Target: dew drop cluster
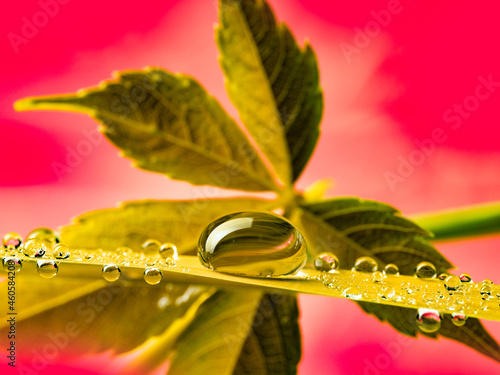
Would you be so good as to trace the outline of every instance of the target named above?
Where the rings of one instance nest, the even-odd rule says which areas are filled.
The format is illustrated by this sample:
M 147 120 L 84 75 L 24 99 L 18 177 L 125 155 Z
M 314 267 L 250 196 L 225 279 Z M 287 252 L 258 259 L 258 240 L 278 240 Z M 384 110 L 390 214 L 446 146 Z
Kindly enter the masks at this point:
M 75 249 L 71 249 L 61 242 L 59 234 L 50 228 L 37 228 L 29 233 L 25 239 L 18 233 L 12 232 L 5 234 L 2 241 L 1 254 L 2 267 L 6 271 L 21 272 L 24 260 L 31 259 L 35 262 L 37 273 L 43 278 L 53 278 L 58 274 L 62 261 L 76 263 L 85 261 L 102 264 L 101 275 L 107 282 L 114 282 L 120 279 L 123 267 L 141 267 L 145 269 L 143 276 L 146 283 L 153 285 L 158 284 L 162 278 L 161 267 L 175 267 L 178 256 L 177 247 L 171 243 L 163 243 L 154 239 L 145 240 L 139 252 L 135 252 L 128 247 L 120 247 L 112 251 Z

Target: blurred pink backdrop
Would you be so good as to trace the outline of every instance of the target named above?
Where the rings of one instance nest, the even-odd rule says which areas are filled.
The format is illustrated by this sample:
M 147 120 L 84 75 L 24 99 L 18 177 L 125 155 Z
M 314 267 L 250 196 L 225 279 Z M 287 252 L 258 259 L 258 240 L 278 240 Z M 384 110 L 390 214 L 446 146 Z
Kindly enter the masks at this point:
M 325 99 L 325 110 L 320 141 L 311 161 L 298 183 L 303 189 L 319 178 L 334 178 L 334 187 L 328 191 L 330 196 L 354 195 L 388 202 L 408 214 L 500 199 L 500 111 L 499 1 L 363 0 L 352 2 L 325 0 L 269 0 L 279 19 L 288 23 L 299 41 L 309 40 L 317 53 Z M 86 139 L 83 130 L 96 129 L 92 119 L 78 114 L 39 112 L 14 113 L 12 103 L 25 96 L 72 92 L 110 77 L 112 71 L 157 66 L 195 76 L 236 119 L 237 114 L 225 93 L 222 74 L 218 65 L 212 25 L 217 21 L 216 0 L 143 0 L 139 3 L 67 0 L 7 2 L 0 16 L 1 51 L 0 88 L 0 138 L 2 155 L 0 159 L 0 232 L 17 231 L 24 235 L 33 227 L 62 225 L 81 212 L 115 206 L 116 202 L 145 198 L 198 198 L 200 194 L 196 187 L 132 168 L 129 161 L 117 157 L 117 150 L 106 141 L 94 146 L 71 171 L 59 179 L 52 166 L 55 161 L 65 164 L 66 156 Z M 500 374 L 500 365 L 453 341 L 413 340 L 386 363 L 382 357 L 389 358 L 384 348 L 398 342 L 399 334 L 390 327 L 365 314 L 351 301 L 300 295 L 303 355 L 298 374 L 326 373 L 351 374 Z M 438 246 L 460 272 L 469 272 L 476 281 L 487 277 L 498 283 L 499 237 Z M 43 374 L 69 371 L 100 373 L 95 358 L 87 357 L 72 365 L 58 357 Z M 500 323 L 484 322 L 495 338 L 500 339 Z M 394 179 L 405 162 L 413 166 Z M 417 151 L 422 144 L 428 145 L 427 155 Z

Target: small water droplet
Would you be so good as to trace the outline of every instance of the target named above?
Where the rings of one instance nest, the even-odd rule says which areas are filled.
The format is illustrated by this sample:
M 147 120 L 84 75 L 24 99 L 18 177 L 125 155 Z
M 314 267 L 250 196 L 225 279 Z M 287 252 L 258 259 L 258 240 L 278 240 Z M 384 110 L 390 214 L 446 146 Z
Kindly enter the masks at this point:
M 48 228 L 41 227 L 33 230 L 27 235 L 26 242 L 30 239 L 36 239 L 43 242 L 50 250 L 55 245 L 60 242 L 60 238 L 58 234 L 54 231 L 52 229 Z
M 354 271 L 363 272 L 374 272 L 378 270 L 378 267 L 377 263 L 373 258 L 365 256 L 366 257 L 361 257 L 356 260 L 354 266 L 352 270 Z
M 347 288 L 343 291 L 342 296 L 349 298 L 349 299 L 358 300 L 362 298 L 362 293 L 358 287 L 353 286 Z
M 41 257 L 45 255 L 46 251 L 46 244 L 42 241 L 37 239 L 31 238 L 33 239 L 28 239 L 24 245 L 23 246 L 23 252 L 25 256 L 30 257 Z
M 428 279 L 435 278 L 437 273 L 435 266 L 432 263 L 428 262 L 422 262 L 417 265 L 417 266 L 415 270 L 415 275 L 420 278 L 424 278 Z
M 452 321 L 455 326 L 462 326 L 466 323 L 467 319 L 466 315 L 462 313 L 453 313 L 452 316 Z
M 116 253 L 120 256 L 122 256 L 127 257 L 132 255 L 133 254 L 133 250 L 129 247 L 123 246 L 116 249 Z
M 175 245 L 171 243 L 165 243 L 163 244 L 162 244 L 159 250 L 160 256 L 164 259 L 165 259 L 167 264 L 175 264 L 175 262 L 178 258 L 177 249 Z
M 293 274 L 299 271 L 305 264 L 307 246 L 302 234 L 289 222 L 282 217 L 273 213 L 257 212 L 240 212 L 224 216 L 216 220 L 207 226 L 200 236 L 198 250 L 198 256 L 203 266 L 221 272 L 239 275 L 257 277 L 276 276 Z
M 44 278 L 53 278 L 58 272 L 58 266 L 54 261 L 46 259 L 41 259 L 37 261 L 37 271 L 40 276 Z
M 387 264 L 384 269 L 384 274 L 387 275 L 399 275 L 399 269 L 397 266 L 397 265 L 390 263 L 391 264 Z
M 9 272 L 15 271 L 13 272 L 18 272 L 21 270 L 22 266 L 22 261 L 19 259 L 15 257 L 3 257 L 2 259 L 2 263 L 3 269 L 7 272 L 11 271 Z
M 464 273 L 459 276 L 459 277 L 461 281 L 461 282 L 466 283 L 472 282 L 472 279 L 470 275 L 466 273 Z
M 385 279 L 385 277 L 383 273 L 379 271 L 374 271 L 376 272 L 373 272 L 370 278 L 370 281 L 374 283 L 380 283 L 384 281 Z
M 149 258 L 145 260 L 145 263 L 146 267 L 153 267 L 158 264 L 157 263 L 158 260 L 154 258 Z
M 141 245 L 143 253 L 147 256 L 152 256 L 156 255 L 160 251 L 161 243 L 158 241 L 154 239 L 148 239 Z
M 483 299 L 487 299 L 486 296 L 491 296 L 492 290 L 491 284 L 482 284 L 482 286 L 480 290 L 480 292 L 483 297 Z
M 486 279 L 482 281 L 481 284 L 484 285 L 492 285 L 493 283 L 493 281 L 489 279 Z
M 438 311 L 430 309 L 419 308 L 416 318 L 416 322 L 419 329 L 424 332 L 428 333 L 432 333 L 438 331 L 441 326 L 441 317 Z
M 450 275 L 445 279 L 444 284 L 446 289 L 449 290 L 455 291 L 456 290 L 461 286 L 461 282 L 459 277 L 455 275 Z
M 120 278 L 121 272 L 120 268 L 117 265 L 113 264 L 108 264 L 103 266 L 102 271 L 102 275 L 105 280 L 109 282 L 113 282 L 118 280 Z
M 5 234 L 3 238 L 3 245 L 7 250 L 12 252 L 17 250 L 21 247 L 22 243 L 22 238 L 19 234 L 14 232 L 10 232 L 10 233 Z
M 332 253 L 328 252 L 324 252 L 320 254 L 315 257 L 314 261 L 314 265 L 317 270 L 322 271 L 328 272 L 333 270 L 337 270 L 339 266 L 339 261 L 337 257 Z
M 439 273 L 438 279 L 442 281 L 443 281 L 450 275 L 447 273 L 441 273 L 440 275 Z
M 59 244 L 54 247 L 53 254 L 56 259 L 67 259 L 69 258 L 71 254 L 67 246 L 63 244 Z
M 147 283 L 151 285 L 155 285 L 159 283 L 162 279 L 163 276 L 161 271 L 157 268 L 147 268 L 144 272 L 144 279 Z
M 392 299 L 396 296 L 396 293 L 394 288 L 389 286 L 389 287 L 384 288 L 381 295 L 381 298 L 385 300 Z

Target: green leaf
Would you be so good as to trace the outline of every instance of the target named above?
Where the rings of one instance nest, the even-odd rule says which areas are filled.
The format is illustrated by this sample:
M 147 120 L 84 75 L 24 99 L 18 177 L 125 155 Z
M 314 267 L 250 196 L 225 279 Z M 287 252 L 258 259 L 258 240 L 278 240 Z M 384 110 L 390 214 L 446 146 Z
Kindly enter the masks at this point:
M 426 213 L 413 216 L 412 219 L 421 226 L 432 232 L 434 235 L 433 241 L 438 241 L 453 240 L 471 237 L 490 235 L 498 235 L 500 232 L 500 202 L 487 203 L 487 204 L 464 207 L 432 213 Z
M 61 270 L 57 278 L 40 282 L 39 276 L 29 277 L 26 263 L 18 279 L 18 290 L 26 300 L 20 299 L 20 325 L 37 336 L 37 342 L 47 343 L 46 331 L 62 333 L 69 318 L 79 326 L 79 341 L 88 351 L 113 349 L 120 352 L 132 349 L 152 335 L 159 334 L 186 311 L 197 296 L 207 288 L 189 288 L 181 284 L 169 284 L 166 289 L 145 284 L 115 283 L 109 285 L 97 274 L 99 281 L 89 284 L 79 279 L 89 272 L 72 276 L 76 279 L 64 279 L 65 265 L 61 264 Z M 144 201 L 125 203 L 121 208 L 96 211 L 77 218 L 75 224 L 62 228 L 62 241 L 73 248 L 86 248 L 93 252 L 98 248 L 112 250 L 125 245 L 138 251 L 143 241 L 152 238 L 165 242 L 174 242 L 182 252 L 194 251 L 200 232 L 212 220 L 229 212 L 248 209 L 268 209 L 273 202 L 259 199 L 233 199 L 186 201 Z M 170 302 L 160 310 L 157 303 L 164 304 Z M 104 304 L 94 301 L 109 301 Z M 177 304 L 177 300 L 187 302 Z M 40 318 L 45 324 L 40 326 Z
M 209 199 L 194 201 L 174 201 L 148 200 L 124 203 L 118 208 L 93 211 L 77 217 L 71 225 L 62 228 L 62 239 L 68 246 L 77 248 L 113 250 L 121 246 L 126 246 L 135 251 L 140 251 L 142 243 L 149 239 L 155 239 L 163 243 L 167 242 L 174 243 L 180 253 L 193 253 L 197 246 L 199 236 L 204 228 L 213 220 L 228 213 L 247 210 L 264 210 L 272 208 L 274 202 L 265 200 L 249 198 L 231 198 L 227 199 Z
M 238 359 L 242 347 L 249 332 L 262 295 L 260 291 L 236 291 L 232 292 L 224 291 L 219 291 L 203 304 L 198 311 L 196 318 L 179 337 L 175 352 L 173 355 L 168 373 L 169 375 L 200 374 L 211 373 L 215 374 L 228 375 L 232 374 Z
M 296 374 L 301 355 L 301 335 L 298 323 L 299 312 L 297 304 L 297 298 L 293 296 L 273 293 L 264 295 L 254 318 L 251 330 L 244 344 L 234 372 L 235 375 L 258 374 Z
M 43 306 L 41 297 L 34 297 L 28 302 L 37 303 L 42 309 L 38 313 L 17 322 L 19 332 L 29 332 L 29 335 L 19 335 L 18 345 L 25 347 L 42 352 L 43 348 L 52 342 L 59 344 L 66 355 L 76 355 L 84 353 L 101 352 L 111 349 L 116 353 L 122 353 L 133 349 L 151 337 L 160 334 L 184 314 L 189 307 L 206 288 L 186 285 L 163 284 L 154 286 L 131 284 L 126 281 L 119 281 L 114 283 L 104 283 L 101 288 L 75 298 L 67 298 L 73 296 L 73 292 L 64 292 L 67 302 L 57 305 Z M 67 281 L 62 277 L 41 281 L 39 277 L 28 277 L 20 274 L 16 282 L 22 289 L 31 288 L 37 292 L 44 292 L 58 293 L 58 288 Z M 26 298 L 23 294 L 19 294 L 19 300 Z M 18 310 L 22 312 L 20 305 Z M 73 344 L 68 346 L 69 341 Z
M 256 191 L 277 190 L 275 183 L 259 156 L 244 134 L 213 97 L 207 94 L 201 85 L 190 77 L 178 74 L 172 74 L 157 68 L 149 68 L 143 71 L 127 71 L 118 73 L 115 80 L 104 82 L 100 86 L 80 91 L 76 94 L 27 98 L 15 103 L 16 110 L 57 110 L 82 112 L 90 115 L 102 124 L 100 129 L 112 143 L 121 149 L 126 157 L 133 159 L 135 165 L 145 170 L 162 173 L 174 179 L 184 180 L 197 185 L 211 185 L 223 188 Z
M 468 318 L 464 326 L 458 327 L 454 325 L 449 315 L 444 316 L 441 327 L 437 333 L 426 333 L 419 330 L 416 321 L 417 310 L 398 307 L 396 306 L 383 306 L 372 303 L 358 302 L 358 303 L 366 313 L 375 315 L 381 322 L 387 321 L 391 325 L 400 332 L 409 336 L 416 337 L 418 333 L 433 338 L 437 338 L 440 336 L 448 338 L 468 346 L 480 353 L 500 363 L 500 347 L 487 331 L 478 319 L 472 318 Z
M 389 263 L 396 264 L 402 274 L 413 275 L 416 265 L 424 260 L 433 263 L 440 272 L 453 267 L 430 243 L 424 239 L 429 233 L 407 219 L 403 218 L 396 209 L 386 204 L 357 198 L 337 198 L 314 203 L 304 203 L 299 210 L 298 219 L 303 227 L 311 250 L 315 254 L 326 251 L 334 252 L 339 259 L 341 268 L 350 269 L 358 257 L 369 256 L 376 260 L 380 268 Z
M 323 98 L 319 83 L 319 75 L 315 54 L 307 42 L 303 50 L 299 47 L 287 26 L 281 23 L 277 24 L 272 11 L 267 3 L 261 0 L 219 0 L 220 25 L 217 29 L 216 38 L 221 55 L 220 62 L 226 77 L 226 87 L 232 101 L 237 108 L 244 123 L 285 184 L 297 179 L 307 163 L 313 151 L 319 135 L 319 125 L 323 110 Z

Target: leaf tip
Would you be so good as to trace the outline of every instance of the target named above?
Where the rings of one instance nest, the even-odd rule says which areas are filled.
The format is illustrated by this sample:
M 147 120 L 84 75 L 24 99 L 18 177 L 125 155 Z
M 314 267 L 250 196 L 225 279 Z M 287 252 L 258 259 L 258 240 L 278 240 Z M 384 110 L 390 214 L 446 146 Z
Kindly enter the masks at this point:
M 14 102 L 13 106 L 15 111 L 20 112 L 29 110 L 33 108 L 33 100 L 30 98 L 24 98 Z

